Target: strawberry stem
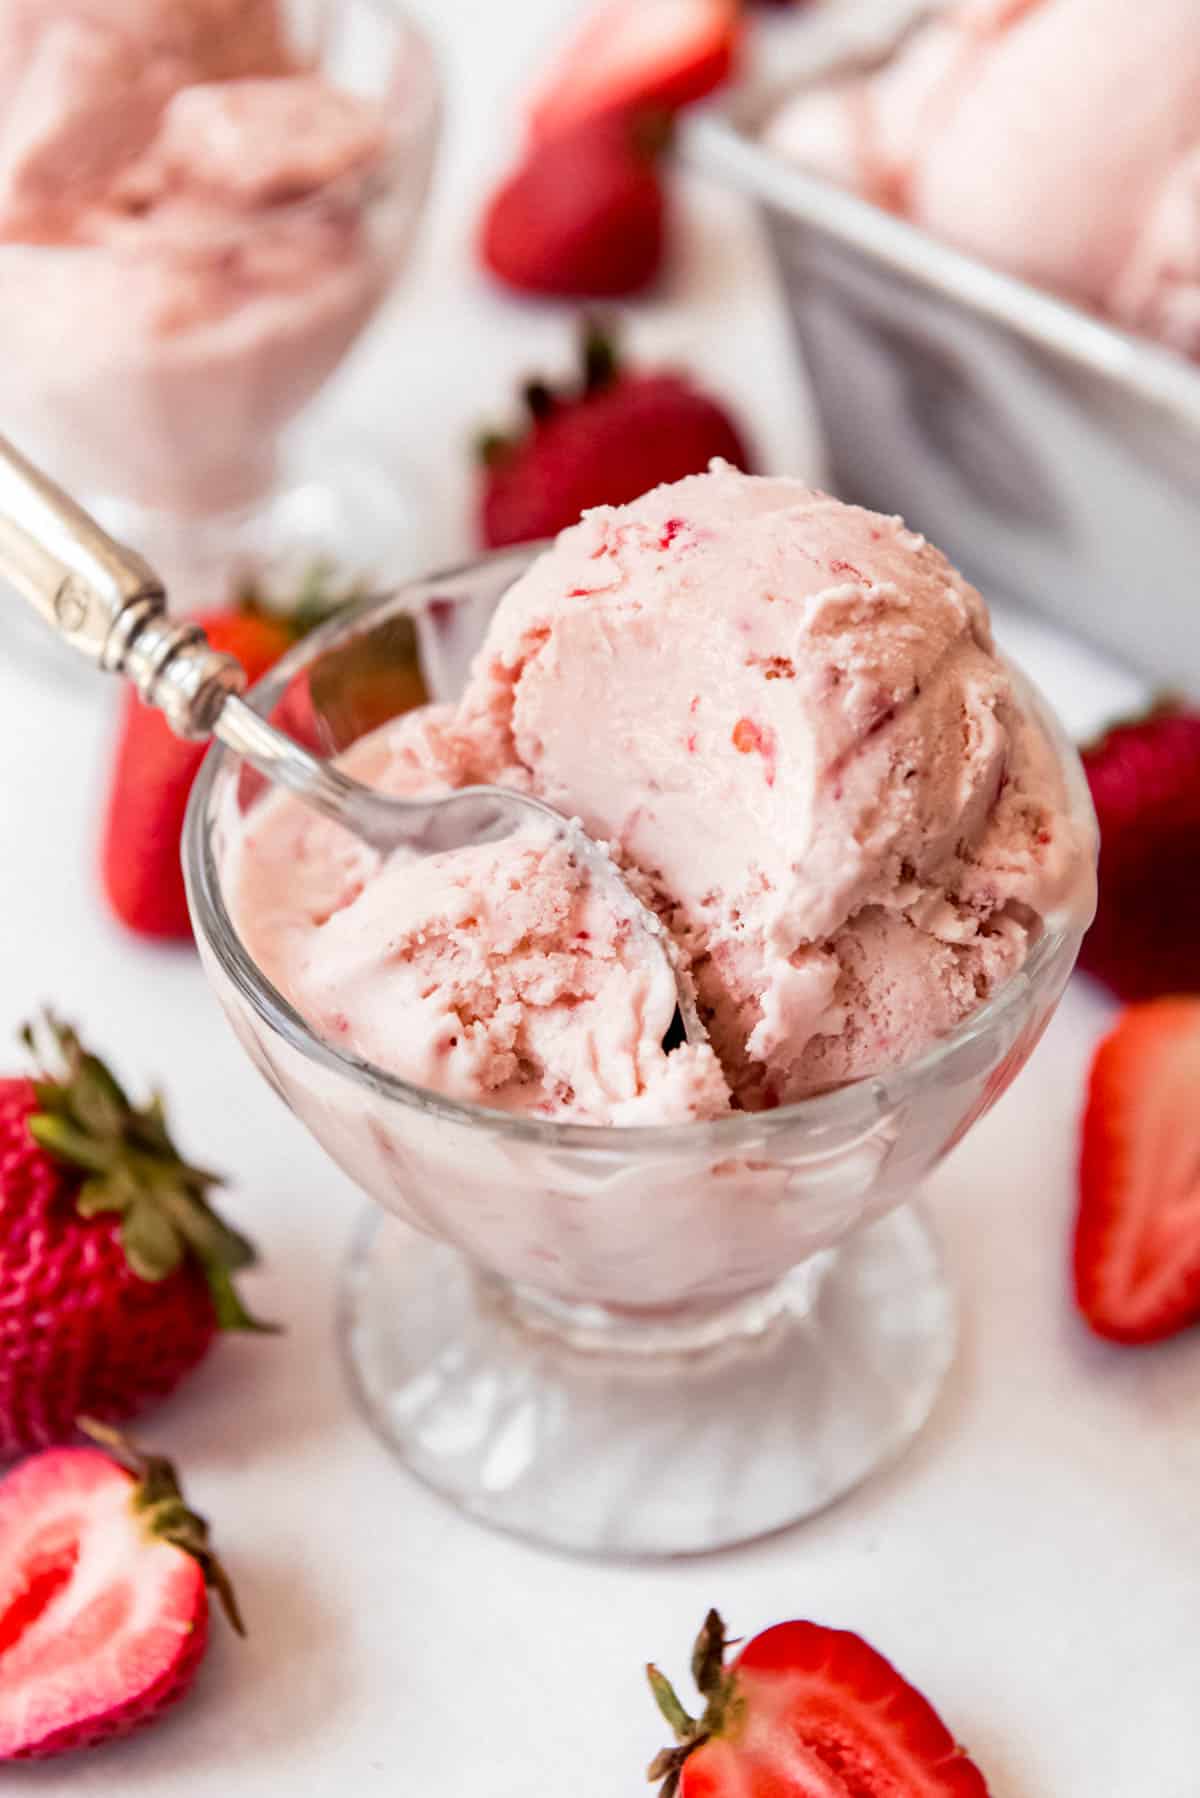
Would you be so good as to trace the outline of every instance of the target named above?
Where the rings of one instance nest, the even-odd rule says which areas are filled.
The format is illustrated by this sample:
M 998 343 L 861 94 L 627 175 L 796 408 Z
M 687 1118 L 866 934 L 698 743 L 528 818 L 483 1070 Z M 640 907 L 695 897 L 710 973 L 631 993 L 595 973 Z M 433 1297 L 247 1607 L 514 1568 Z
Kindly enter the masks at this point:
M 679 1787 L 683 1766 L 693 1752 L 725 1729 L 731 1714 L 739 1707 L 734 1676 L 725 1670 L 725 1656 L 729 1641 L 723 1621 L 716 1610 L 711 1608 L 694 1643 L 690 1667 L 698 1689 L 707 1702 L 702 1717 L 694 1718 L 685 1709 L 669 1680 L 653 1664 L 647 1665 L 647 1677 L 658 1708 L 674 1734 L 677 1745 L 659 1752 L 647 1770 L 647 1780 L 661 1783 L 659 1798 L 673 1798 Z
M 607 322 L 592 314 L 583 319 L 581 348 L 584 395 L 590 395 L 611 387 L 616 381 L 619 371 L 619 360 L 614 332 Z
M 82 1416 L 76 1421 L 80 1431 L 108 1452 L 136 1480 L 131 1503 L 152 1537 L 168 1542 L 197 1561 L 208 1587 L 213 1588 L 231 1626 L 243 1638 L 247 1633 L 230 1578 L 212 1547 L 207 1520 L 186 1505 L 174 1465 L 165 1457 L 141 1452 L 126 1435 L 94 1419 Z
M 513 448 L 512 441 L 501 432 L 489 430 L 480 433 L 475 442 L 475 453 L 477 461 L 486 469 L 494 469 L 511 459 Z
M 727 1645 L 725 1627 L 716 1608 L 710 1610 L 694 1644 L 691 1660 L 691 1672 L 697 1689 L 707 1700 L 711 1700 L 722 1691 L 725 1684 L 723 1675 L 724 1659 Z
M 534 378 L 525 383 L 522 390 L 522 396 L 526 409 L 536 424 L 542 422 L 555 410 L 557 403 L 556 395 L 551 385 L 541 378 Z

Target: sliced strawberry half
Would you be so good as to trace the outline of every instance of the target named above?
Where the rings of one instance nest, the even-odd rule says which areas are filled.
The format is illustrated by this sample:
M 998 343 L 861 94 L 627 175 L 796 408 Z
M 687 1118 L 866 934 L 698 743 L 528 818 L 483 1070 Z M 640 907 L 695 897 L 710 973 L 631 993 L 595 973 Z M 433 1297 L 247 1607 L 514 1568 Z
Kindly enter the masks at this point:
M 208 1631 L 207 1584 L 215 1585 L 236 1628 L 241 1626 L 228 1582 L 210 1550 L 204 1521 L 185 1508 L 172 1467 L 159 1457 L 133 1457 L 113 1434 L 96 1430 L 129 1465 L 96 1448 L 58 1448 L 33 1456 L 0 1481 L 0 1761 L 42 1758 L 121 1736 L 150 1722 L 188 1691 L 205 1649 Z
M 1074 1282 L 1078 1305 L 1091 1328 L 1101 1336 L 1123 1343 L 1145 1343 L 1165 1338 L 1200 1320 L 1200 997 L 1167 997 L 1128 1007 L 1097 1051 L 1092 1067 L 1082 1132 L 1078 1209 L 1074 1245 Z
M 709 94 L 731 74 L 739 38 L 740 8 L 736 0 L 603 0 L 564 48 L 536 88 L 528 108 L 532 139 L 545 141 L 593 116 L 629 109 L 674 111 Z
M 698 1719 L 688 1715 L 665 1678 L 652 1666 L 648 1671 L 654 1696 L 678 1740 L 652 1762 L 648 1778 L 661 1783 L 662 1798 L 845 1798 L 988 1798 L 985 1780 L 924 1697 L 879 1653 L 855 1634 L 800 1620 L 777 1625 L 756 1636 L 727 1666 L 725 1629 L 716 1611 L 710 1612 L 693 1651 L 692 1671 L 707 1708 Z

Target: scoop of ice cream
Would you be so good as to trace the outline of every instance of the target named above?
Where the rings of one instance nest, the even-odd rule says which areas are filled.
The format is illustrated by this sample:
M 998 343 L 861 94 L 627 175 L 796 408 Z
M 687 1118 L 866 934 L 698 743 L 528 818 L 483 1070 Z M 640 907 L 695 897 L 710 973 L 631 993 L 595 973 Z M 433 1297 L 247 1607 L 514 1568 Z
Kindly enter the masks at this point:
M 1141 331 L 1193 358 L 1200 359 L 1200 146 L 1174 164 L 1109 297 L 1112 314 L 1130 329 Z
M 758 1109 L 903 1063 L 969 1015 L 1015 972 L 1049 921 L 1090 905 L 1094 844 L 1071 814 L 1055 752 L 994 649 L 982 599 L 933 547 L 898 521 L 845 505 L 795 481 L 752 478 L 720 466 L 621 507 L 594 510 L 534 563 L 503 599 L 459 706 L 413 713 L 355 746 L 349 764 L 360 777 L 394 792 L 499 780 L 537 793 L 606 842 L 660 912 L 692 977 L 735 1103 Z M 694 1050 L 660 1053 L 673 999 L 627 965 L 611 922 L 587 907 L 555 855 L 515 845 L 364 874 L 361 849 L 332 853 L 328 831 L 285 797 L 256 814 L 242 849 L 235 910 L 249 949 L 320 1032 L 444 1092 L 491 1091 L 493 1104 L 597 1118 L 708 1114 L 728 1102 L 715 1062 Z M 534 1077 L 520 1075 L 512 1031 L 521 1031 Z M 469 1041 L 449 1016 L 471 1020 Z M 497 1038 L 483 1018 L 494 1002 Z
M 793 481 L 758 479 L 721 468 L 656 491 L 622 510 L 598 509 L 565 534 L 506 595 L 465 695 L 458 724 L 493 777 L 521 778 L 641 871 L 692 966 L 716 1047 L 740 1104 L 760 1107 L 893 1064 L 953 1027 L 1017 967 L 1048 916 L 1076 899 L 1089 878 L 1087 850 L 1070 821 L 1053 754 L 994 652 L 983 602 L 942 556 L 901 522 L 845 505 Z
M 1136 7 L 1115 7 L 1106 0 L 973 0 L 920 29 L 879 73 L 800 94 L 785 105 L 770 127 L 769 140 L 782 153 L 878 202 L 905 212 L 920 226 L 1009 272 L 1162 335 L 1153 299 L 1122 297 L 1136 256 L 1143 283 L 1165 271 L 1162 257 L 1139 247 L 1146 218 L 1175 179 L 1178 164 L 1200 141 L 1200 34 L 1193 0 L 1150 0 Z M 1193 210 L 1173 204 L 1162 236 L 1171 246 L 1170 270 L 1200 271 L 1200 228 Z
M 247 945 L 259 964 L 327 1039 L 415 1083 L 458 1099 L 531 1115 L 586 1122 L 673 1122 L 717 1114 L 729 1108 L 729 1090 L 711 1049 L 686 1045 L 663 1051 L 676 1003 L 675 985 L 661 957 L 646 955 L 643 944 L 574 862 L 565 841 L 536 825 L 506 840 L 425 858 L 381 857 L 282 794 L 261 805 L 243 843 L 236 905 Z M 344 765 L 379 788 L 400 793 L 463 780 L 461 753 L 436 710 L 412 715 L 355 747 Z

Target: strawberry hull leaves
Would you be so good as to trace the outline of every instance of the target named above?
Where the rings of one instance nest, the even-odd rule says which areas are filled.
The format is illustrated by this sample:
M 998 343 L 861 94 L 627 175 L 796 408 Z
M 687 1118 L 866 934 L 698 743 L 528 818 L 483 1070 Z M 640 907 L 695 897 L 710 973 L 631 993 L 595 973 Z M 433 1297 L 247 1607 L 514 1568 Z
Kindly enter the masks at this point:
M 77 1212 L 85 1220 L 113 1212 L 121 1217 L 121 1240 L 129 1265 L 141 1279 L 153 1283 L 170 1278 L 190 1254 L 204 1273 L 219 1328 L 267 1331 L 274 1327 L 254 1318 L 239 1299 L 231 1276 L 254 1263 L 256 1253 L 248 1240 L 221 1220 L 207 1198 L 219 1177 L 182 1159 L 170 1135 L 161 1098 L 156 1094 L 144 1107 L 135 1107 L 105 1064 L 83 1048 L 75 1031 L 47 1012 L 40 1033 L 26 1025 L 20 1039 L 42 1069 L 42 1077 L 33 1083 L 39 1109 L 29 1117 L 29 1135 L 54 1159 L 85 1174 L 75 1200 Z
M 175 1465 L 165 1457 L 140 1450 L 125 1434 L 90 1418 L 79 1419 L 80 1431 L 103 1449 L 136 1480 L 131 1497 L 132 1508 L 140 1515 L 150 1536 L 172 1543 L 194 1560 L 203 1574 L 206 1586 L 215 1590 L 224 1612 L 235 1632 L 243 1637 L 247 1634 L 231 1579 L 213 1549 L 207 1520 L 185 1504 Z

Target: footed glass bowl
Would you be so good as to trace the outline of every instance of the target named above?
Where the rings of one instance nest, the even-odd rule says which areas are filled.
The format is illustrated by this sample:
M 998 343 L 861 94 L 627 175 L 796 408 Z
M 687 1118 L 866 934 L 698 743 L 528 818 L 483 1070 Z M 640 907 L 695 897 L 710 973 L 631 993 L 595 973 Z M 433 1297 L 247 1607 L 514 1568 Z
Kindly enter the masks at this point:
M 356 1237 L 344 1279 L 340 1325 L 353 1384 L 374 1427 L 410 1471 L 475 1517 L 542 1542 L 580 1551 L 666 1555 L 710 1549 L 771 1531 L 820 1509 L 905 1447 L 927 1419 L 955 1349 L 955 1311 L 934 1243 L 912 1201 L 922 1179 L 1012 1082 L 1038 1041 L 1071 972 L 1087 917 L 1044 934 L 1019 974 L 953 1034 L 908 1066 L 774 1111 L 661 1128 L 549 1124 L 449 1101 L 345 1054 L 319 1038 L 251 961 L 231 921 L 222 880 L 232 831 L 258 792 L 223 750 L 213 750 L 196 785 L 184 839 L 192 914 L 207 974 L 248 1056 L 341 1167 L 377 1202 Z M 301 645 L 252 696 L 268 712 L 302 686 L 332 750 L 389 716 L 386 694 L 412 696 L 414 649 L 434 698 L 456 693 L 496 602 L 530 557 L 522 549 L 413 585 L 338 619 Z M 1074 751 L 1048 719 L 1076 807 L 1087 818 L 1091 802 Z

